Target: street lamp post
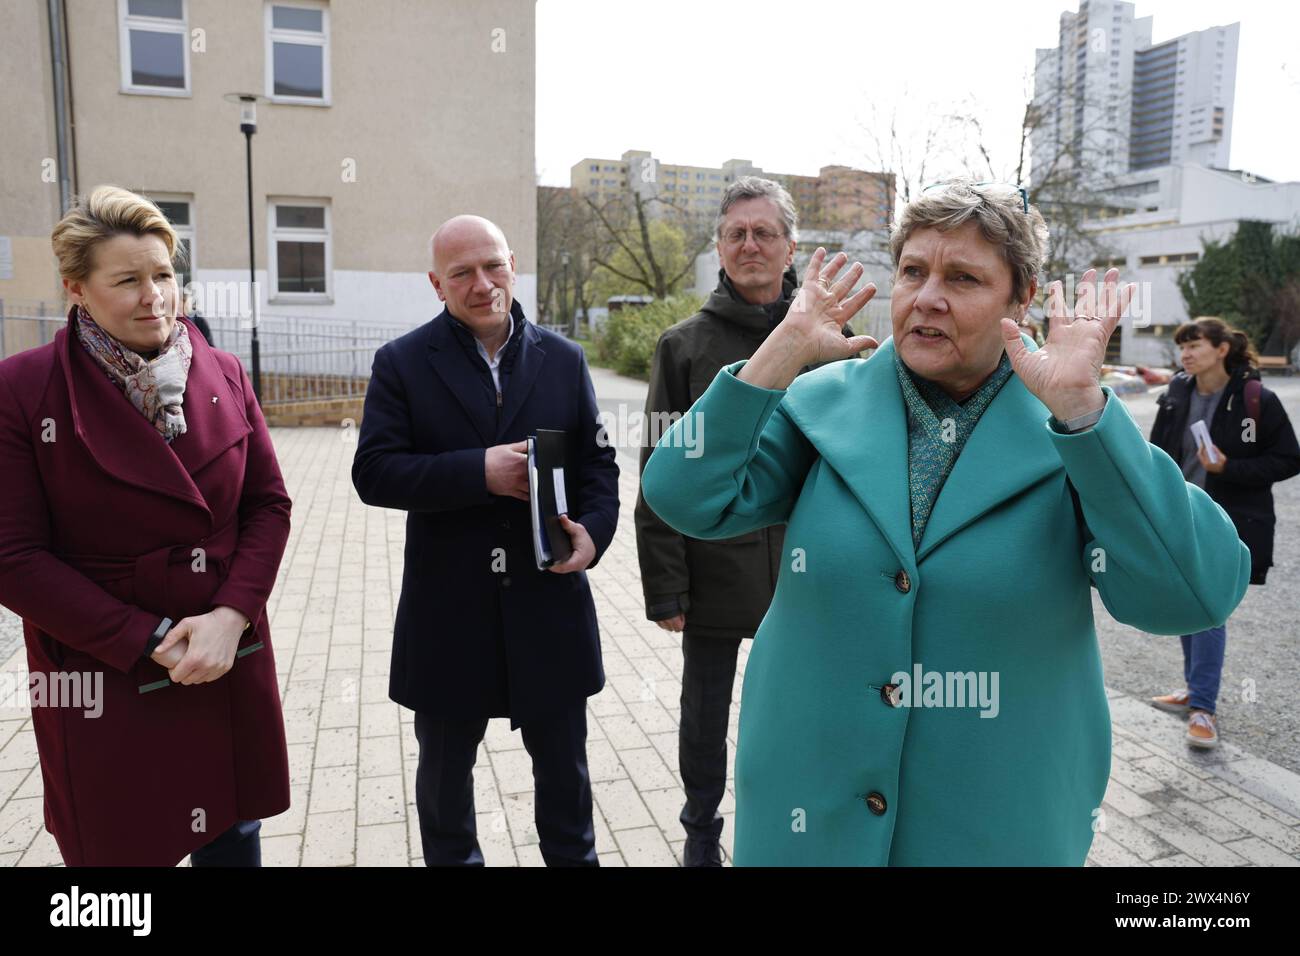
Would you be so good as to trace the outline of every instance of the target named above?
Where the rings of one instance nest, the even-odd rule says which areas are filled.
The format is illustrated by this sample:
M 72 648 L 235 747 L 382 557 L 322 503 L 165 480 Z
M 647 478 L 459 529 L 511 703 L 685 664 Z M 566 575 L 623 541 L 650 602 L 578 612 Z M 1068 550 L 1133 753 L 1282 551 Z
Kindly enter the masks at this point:
M 576 309 L 572 309 L 568 299 L 570 254 L 564 250 L 561 254 L 561 261 L 563 273 L 562 290 L 563 288 L 562 305 L 571 312 L 568 318 L 571 339 L 577 340 L 577 328 Z
M 256 129 L 256 103 L 268 101 L 266 97 L 247 93 L 231 93 L 225 95 L 225 100 L 240 103 L 240 130 L 245 135 L 246 147 L 249 268 L 250 272 L 250 297 L 253 309 L 250 348 L 251 372 L 254 393 L 260 405 L 262 396 L 261 383 L 260 344 L 258 333 L 258 312 L 259 306 L 255 270 L 255 239 L 251 141 Z

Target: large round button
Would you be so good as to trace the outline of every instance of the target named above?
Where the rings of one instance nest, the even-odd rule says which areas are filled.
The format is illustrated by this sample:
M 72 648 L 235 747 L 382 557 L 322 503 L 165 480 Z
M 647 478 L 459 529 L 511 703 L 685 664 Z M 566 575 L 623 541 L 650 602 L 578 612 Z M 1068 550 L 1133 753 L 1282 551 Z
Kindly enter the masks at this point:
M 874 815 L 882 815 L 886 812 L 887 806 L 885 799 L 880 793 L 873 791 L 866 796 L 866 802 L 869 809 Z
M 890 707 L 896 707 L 900 706 L 902 698 L 901 687 L 896 684 L 886 684 L 881 687 L 880 694 L 883 701 Z
M 905 594 L 909 592 L 911 588 L 910 578 L 905 570 L 900 569 L 896 574 L 894 578 L 895 585 L 898 591 Z

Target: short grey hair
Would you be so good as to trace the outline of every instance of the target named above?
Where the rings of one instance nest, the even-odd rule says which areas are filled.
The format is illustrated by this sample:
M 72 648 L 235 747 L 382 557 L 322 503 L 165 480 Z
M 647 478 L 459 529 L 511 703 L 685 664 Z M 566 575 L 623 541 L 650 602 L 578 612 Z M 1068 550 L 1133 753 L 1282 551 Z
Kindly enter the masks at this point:
M 984 238 L 998 249 L 1011 270 L 1013 294 L 1016 301 L 1023 300 L 1041 270 L 1046 256 L 1049 234 L 1043 217 L 1035 206 L 1029 206 L 1026 213 L 1019 191 L 1012 187 L 999 187 L 964 179 L 948 182 L 922 192 L 905 207 L 890 236 L 890 250 L 896 270 L 905 242 L 918 230 L 932 227 L 947 232 L 974 221 Z
M 720 238 L 722 225 L 729 210 L 736 202 L 752 199 L 768 199 L 776 205 L 781 217 L 784 233 L 788 239 L 797 240 L 797 212 L 792 197 L 784 187 L 772 180 L 755 176 L 742 176 L 728 186 L 723 195 L 719 211 L 715 221 L 715 236 Z

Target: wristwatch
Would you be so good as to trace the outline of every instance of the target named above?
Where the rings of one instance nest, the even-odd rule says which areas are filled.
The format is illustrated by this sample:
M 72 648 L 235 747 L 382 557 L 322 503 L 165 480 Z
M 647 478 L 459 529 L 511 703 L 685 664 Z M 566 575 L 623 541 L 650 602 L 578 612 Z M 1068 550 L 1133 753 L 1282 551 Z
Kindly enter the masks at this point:
M 1072 434 L 1081 431 L 1094 425 L 1099 421 L 1103 414 L 1108 400 L 1108 396 L 1101 407 L 1084 415 L 1064 421 L 1057 420 L 1061 428 L 1066 434 Z
M 164 617 L 151 635 L 146 645 L 142 656 L 147 659 L 151 657 L 154 652 L 162 642 L 173 625 L 173 621 L 168 617 Z

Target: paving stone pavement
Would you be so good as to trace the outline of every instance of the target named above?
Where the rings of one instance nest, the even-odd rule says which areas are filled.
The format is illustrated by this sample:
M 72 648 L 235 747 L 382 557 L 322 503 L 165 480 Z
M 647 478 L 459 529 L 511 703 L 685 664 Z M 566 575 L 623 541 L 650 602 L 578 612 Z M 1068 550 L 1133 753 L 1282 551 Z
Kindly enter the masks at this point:
M 294 504 L 292 533 L 268 608 L 283 697 L 291 765 L 292 807 L 263 825 L 264 864 L 272 866 L 423 865 L 414 800 L 416 747 L 411 714 L 387 699 L 391 627 L 401 579 L 404 515 L 362 505 L 350 485 L 351 431 L 319 429 L 273 429 L 273 438 Z M 1118 691 L 1109 690 L 1114 736 L 1113 770 L 1088 864 L 1102 866 L 1300 865 L 1300 776 L 1227 743 L 1210 755 L 1187 750 L 1182 721 Z M 681 657 L 679 639 L 644 619 L 632 517 L 637 481 L 630 457 L 620 453 L 622 510 L 615 542 L 590 576 L 601 624 L 607 686 L 589 701 L 589 764 L 594 793 L 596 842 L 605 866 L 679 866 L 684 838 L 677 816 L 683 800 L 677 757 Z M 542 866 L 534 823 L 532 770 L 519 734 L 503 719 L 491 720 L 473 775 L 480 842 L 488 865 Z M 0 866 L 59 865 L 57 846 L 43 827 L 42 788 L 29 712 L 0 701 Z M 738 675 L 733 694 L 723 843 L 729 856 L 735 808 L 732 770 L 741 681 Z M 19 646 L 0 665 L 0 678 L 25 681 L 25 655 Z M 738 663 L 742 676 L 748 647 Z

